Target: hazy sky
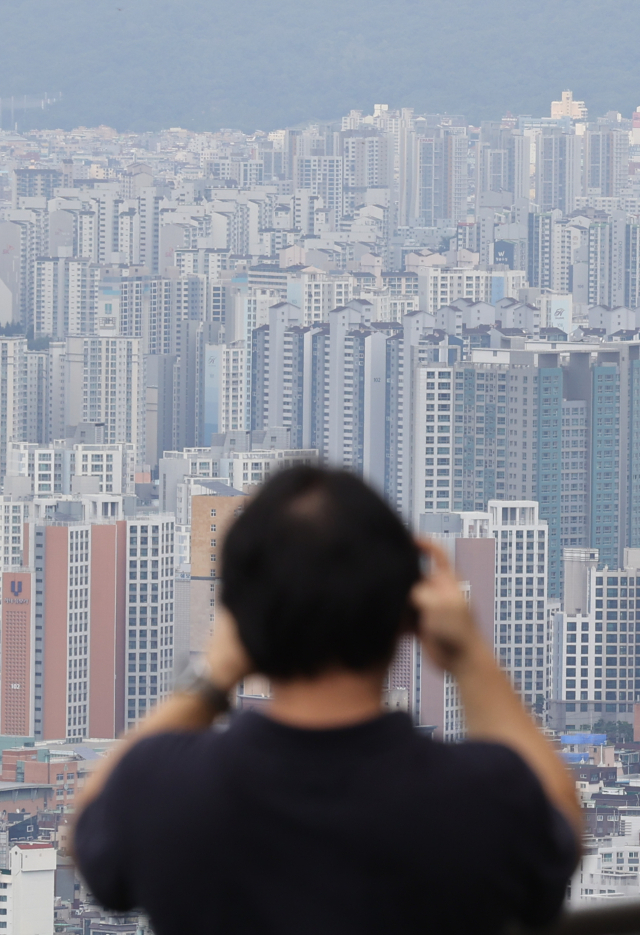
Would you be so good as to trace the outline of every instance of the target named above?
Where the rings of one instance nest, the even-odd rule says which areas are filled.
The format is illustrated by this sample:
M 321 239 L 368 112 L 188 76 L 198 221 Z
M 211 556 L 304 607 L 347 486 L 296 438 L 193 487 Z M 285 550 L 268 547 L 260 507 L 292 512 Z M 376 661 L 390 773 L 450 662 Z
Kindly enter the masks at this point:
M 105 123 L 124 129 L 151 129 L 172 125 L 209 130 L 224 126 L 267 129 L 312 119 L 333 119 L 351 108 L 371 109 L 373 102 L 466 114 L 471 121 L 500 116 L 508 109 L 515 113 L 548 114 L 549 101 L 567 86 L 588 103 L 592 115 L 616 108 L 628 116 L 640 102 L 640 0 L 373 0 L 87 0 L 5 0 L 0 5 L 0 93 L 2 97 L 63 91 L 63 102 L 45 112 L 15 110 L 22 129 L 37 120 L 40 125 L 69 127 Z

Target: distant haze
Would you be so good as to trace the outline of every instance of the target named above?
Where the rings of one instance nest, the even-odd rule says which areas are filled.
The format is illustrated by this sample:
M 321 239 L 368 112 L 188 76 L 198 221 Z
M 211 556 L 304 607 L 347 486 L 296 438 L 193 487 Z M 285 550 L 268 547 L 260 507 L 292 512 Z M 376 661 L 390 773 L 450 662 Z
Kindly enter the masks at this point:
M 369 110 L 376 101 L 423 111 L 463 113 L 473 122 L 502 116 L 503 112 L 547 114 L 550 100 L 567 87 L 587 103 L 591 116 L 614 108 L 628 116 L 640 103 L 640 2 L 631 0 L 367 0 L 80 0 L 5 0 L 0 16 L 0 97 L 15 96 L 18 128 L 108 124 L 122 130 L 151 130 L 175 125 L 204 131 L 227 127 L 269 129 L 315 119 L 330 120 L 353 108 Z M 44 111 L 18 109 L 20 95 L 37 95 L 62 91 L 63 100 Z M 9 126 L 6 108 L 2 125 Z

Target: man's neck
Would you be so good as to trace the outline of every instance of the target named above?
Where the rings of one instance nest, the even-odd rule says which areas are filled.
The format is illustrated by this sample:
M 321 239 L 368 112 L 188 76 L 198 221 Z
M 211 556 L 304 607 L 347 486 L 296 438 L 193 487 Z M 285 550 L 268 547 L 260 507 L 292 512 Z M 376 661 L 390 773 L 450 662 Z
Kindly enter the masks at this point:
M 383 673 L 356 673 L 344 670 L 338 670 L 323 673 L 315 678 L 274 681 L 272 685 L 272 700 L 267 714 L 273 719 L 292 726 L 310 729 L 328 729 L 348 726 L 376 718 L 381 712 Z

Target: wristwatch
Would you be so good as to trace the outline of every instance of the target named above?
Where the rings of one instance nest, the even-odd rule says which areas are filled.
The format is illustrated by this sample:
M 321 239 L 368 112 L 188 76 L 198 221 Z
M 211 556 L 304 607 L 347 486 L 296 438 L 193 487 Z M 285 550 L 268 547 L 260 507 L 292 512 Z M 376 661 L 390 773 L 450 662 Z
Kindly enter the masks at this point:
M 198 696 L 206 706 L 212 717 L 225 713 L 230 709 L 229 693 L 223 689 L 219 688 L 211 679 L 201 675 L 196 675 L 187 691 Z
M 204 662 L 199 660 L 189 663 L 176 680 L 174 687 L 174 691 L 198 696 L 210 713 L 212 718 L 229 710 L 230 704 L 229 693 L 215 684 L 208 674 L 208 668 Z

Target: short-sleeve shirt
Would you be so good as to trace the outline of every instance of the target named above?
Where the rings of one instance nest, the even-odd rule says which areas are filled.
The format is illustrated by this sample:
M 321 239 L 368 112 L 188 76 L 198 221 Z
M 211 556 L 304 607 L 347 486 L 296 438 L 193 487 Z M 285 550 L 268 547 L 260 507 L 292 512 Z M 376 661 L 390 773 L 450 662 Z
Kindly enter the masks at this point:
M 149 914 L 156 935 L 243 933 L 266 935 L 367 935 L 498 932 L 508 920 L 543 925 L 557 914 L 577 858 L 577 844 L 568 823 L 548 801 L 537 778 L 516 753 L 500 744 L 469 742 L 449 746 L 418 734 L 405 714 L 393 713 L 353 726 L 322 731 L 286 726 L 254 711 L 239 715 L 227 730 L 161 734 L 139 741 L 118 764 L 102 792 L 79 816 L 74 845 L 79 867 L 96 899 L 115 910 L 142 908 Z

